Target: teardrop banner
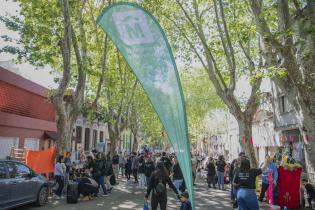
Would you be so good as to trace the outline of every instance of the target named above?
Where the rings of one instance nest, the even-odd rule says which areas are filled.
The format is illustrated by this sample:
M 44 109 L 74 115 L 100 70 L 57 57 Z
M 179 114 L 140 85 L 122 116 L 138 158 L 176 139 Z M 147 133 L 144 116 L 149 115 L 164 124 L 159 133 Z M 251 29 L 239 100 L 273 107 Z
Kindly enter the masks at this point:
M 167 133 L 183 173 L 185 183 L 189 193 L 191 202 L 194 210 L 194 197 L 190 151 L 190 145 L 188 139 L 188 134 L 186 113 L 183 93 L 177 68 L 172 51 L 164 32 L 155 17 L 143 8 L 136 4 L 130 3 L 123 3 L 119 2 L 111 5 L 103 10 L 100 16 L 98 17 L 97 22 L 108 35 L 123 56 L 141 84 L 145 91 L 159 117 Z

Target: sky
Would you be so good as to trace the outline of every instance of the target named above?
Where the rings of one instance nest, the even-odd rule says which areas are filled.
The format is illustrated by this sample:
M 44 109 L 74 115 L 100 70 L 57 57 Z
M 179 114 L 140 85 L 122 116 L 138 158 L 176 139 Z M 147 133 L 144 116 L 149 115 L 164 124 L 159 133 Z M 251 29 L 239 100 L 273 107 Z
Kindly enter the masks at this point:
M 7 53 L 0 53 L 0 65 L 13 71 L 30 80 L 47 88 L 56 88 L 57 84 L 54 81 L 54 75 L 50 73 L 53 70 L 47 66 L 43 68 L 37 68 L 33 66 L 28 63 L 19 64 L 15 64 L 10 60 L 15 59 L 15 56 Z M 8 13 L 12 15 L 17 15 L 18 13 L 19 7 L 18 3 L 17 3 L 12 0 L 6 1 L 8 0 L 0 0 L 0 15 L 2 16 Z M 8 35 L 18 39 L 19 34 L 6 29 L 5 25 L 0 21 L 0 37 L 4 35 Z M 0 48 L 8 44 L 0 38 Z
M 58 84 L 54 83 L 54 76 L 51 72 L 53 71 L 48 65 L 43 68 L 37 68 L 27 63 L 19 64 L 13 64 L 7 65 L 6 61 L 10 61 L 16 57 L 14 55 L 1 53 L 0 56 L 0 65 L 1 65 L 10 69 L 24 77 L 30 79 L 30 80 L 47 88 L 56 88 Z M 6 13 L 13 15 L 17 15 L 19 10 L 19 5 L 12 0 L 6 1 L 8 0 L 0 0 L 0 5 L 2 5 L 0 9 L 0 15 L 2 16 L 8 14 Z M 247 79 L 245 78 L 240 78 L 236 85 L 236 89 L 234 94 L 239 98 L 248 98 L 250 94 L 251 89 Z M 0 22 L 0 36 L 4 35 L 8 35 L 15 38 L 19 38 L 19 34 L 8 30 L 2 22 Z M 264 80 L 262 86 L 262 91 L 269 91 L 270 83 L 268 80 Z M 7 44 L 0 38 L 0 48 Z M 182 62 L 180 60 L 176 60 L 177 64 L 180 66 Z M 2 62 L 6 62 L 5 64 Z

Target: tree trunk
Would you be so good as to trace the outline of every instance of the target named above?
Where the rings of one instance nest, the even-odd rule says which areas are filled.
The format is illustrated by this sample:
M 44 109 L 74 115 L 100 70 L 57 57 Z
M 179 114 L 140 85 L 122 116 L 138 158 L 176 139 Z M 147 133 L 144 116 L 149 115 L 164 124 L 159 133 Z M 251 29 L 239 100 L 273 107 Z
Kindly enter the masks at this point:
M 139 147 L 137 132 L 135 132 L 134 134 L 133 132 L 134 139 L 132 147 L 132 152 L 137 152 L 138 150 L 138 145 Z
M 315 181 L 315 121 L 314 116 L 309 115 L 305 115 L 304 118 L 303 122 L 304 128 L 302 128 L 303 140 L 304 138 L 305 146 L 305 155 L 306 167 L 309 177 L 308 177 L 312 182 Z
M 246 119 L 244 120 L 238 120 L 239 130 L 239 141 L 241 145 L 244 150 L 245 154 L 248 156 L 251 163 L 251 167 L 253 168 L 257 168 L 258 166 L 257 160 L 255 155 L 255 151 L 253 145 L 251 141 L 252 135 L 252 120 L 250 119 Z

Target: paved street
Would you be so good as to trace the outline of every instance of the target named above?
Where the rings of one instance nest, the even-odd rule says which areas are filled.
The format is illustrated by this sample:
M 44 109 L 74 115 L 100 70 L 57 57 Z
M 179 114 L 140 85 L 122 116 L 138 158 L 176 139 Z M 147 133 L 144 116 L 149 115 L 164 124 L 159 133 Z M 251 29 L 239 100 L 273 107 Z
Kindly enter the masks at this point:
M 99 209 L 114 210 L 121 210 L 125 209 L 136 210 L 143 210 L 143 199 L 146 191 L 135 187 L 132 182 L 121 181 L 121 183 L 115 187 L 110 197 L 101 197 L 91 201 L 80 201 L 76 204 L 67 204 L 65 200 L 57 201 L 52 201 L 50 200 L 49 204 L 44 207 L 40 208 L 32 205 L 27 206 L 18 208 L 15 210 L 32 210 L 30 209 L 39 210 L 62 210 L 66 209 L 75 210 L 95 210 Z M 229 200 L 228 192 L 226 190 L 225 192 L 218 190 L 212 189 L 208 190 L 205 184 L 198 183 L 195 189 L 196 205 L 196 210 L 223 210 L 232 209 Z M 179 204 L 175 200 L 175 196 L 173 192 L 169 190 L 168 210 L 179 210 Z M 268 209 L 266 208 L 260 208 L 263 209 Z

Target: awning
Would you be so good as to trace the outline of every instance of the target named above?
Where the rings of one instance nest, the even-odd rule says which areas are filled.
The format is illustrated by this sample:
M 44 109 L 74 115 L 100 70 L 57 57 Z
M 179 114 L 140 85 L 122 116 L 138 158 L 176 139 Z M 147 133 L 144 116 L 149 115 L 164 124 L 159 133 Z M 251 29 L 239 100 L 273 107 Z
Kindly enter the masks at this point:
M 58 139 L 57 134 L 57 132 L 51 131 L 45 131 L 44 134 L 45 139 L 51 139 L 56 141 Z M 74 141 L 78 143 L 82 142 L 80 141 L 82 140 L 74 136 L 72 136 L 72 141 Z
M 51 131 L 45 131 L 44 134 L 44 138 L 47 139 L 47 138 L 50 139 L 55 140 L 56 142 L 57 138 L 57 132 Z

